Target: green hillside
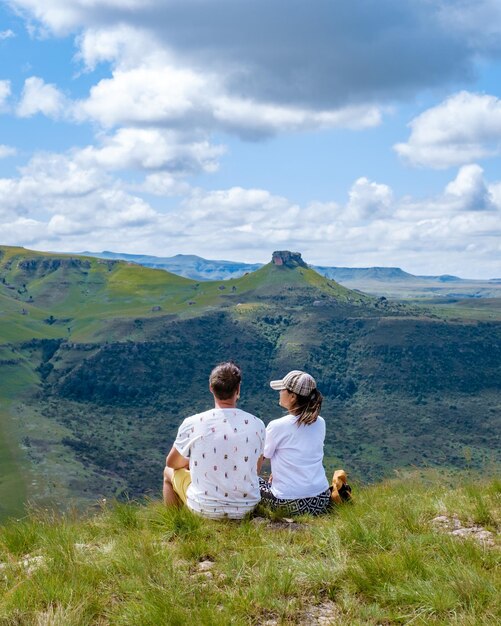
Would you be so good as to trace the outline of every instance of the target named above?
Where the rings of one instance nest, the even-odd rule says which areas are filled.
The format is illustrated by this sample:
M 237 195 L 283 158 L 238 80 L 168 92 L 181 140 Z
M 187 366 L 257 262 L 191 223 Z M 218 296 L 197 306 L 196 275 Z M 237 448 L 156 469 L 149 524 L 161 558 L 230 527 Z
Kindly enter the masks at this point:
M 107 330 L 111 337 L 119 339 L 113 327 L 122 320 L 138 317 L 149 320 L 168 314 L 190 317 L 208 309 L 234 305 L 236 301 L 259 301 L 273 295 L 274 299 L 302 300 L 314 297 L 329 297 L 344 301 L 364 302 L 367 298 L 349 290 L 305 267 L 279 267 L 271 263 L 238 279 L 200 283 L 160 270 L 156 270 L 121 261 L 35 252 L 20 248 L 0 247 L 0 341 L 8 342 L 33 338 L 69 337 L 75 341 L 86 341 L 104 337 Z
M 92 339 L 109 321 L 136 316 L 152 317 L 162 311 L 179 314 L 185 313 L 196 295 L 198 309 L 214 304 L 220 296 L 217 283 L 204 284 L 200 290 L 195 282 L 166 272 L 117 261 L 107 261 L 91 258 L 49 254 L 29 251 L 23 249 L 0 247 L 0 300 L 2 320 L 0 339 L 6 341 L 35 337 L 70 337 L 78 341 Z
M 499 588 L 501 582 L 499 564 L 500 484 L 468 473 L 452 481 L 445 473 L 434 475 L 427 472 L 356 489 L 356 503 L 339 507 L 322 518 L 281 519 L 261 509 L 257 517 L 239 522 L 205 520 L 184 510 L 169 510 L 156 500 L 145 505 L 102 502 L 99 510 L 83 520 L 72 514 L 61 518 L 40 510 L 0 528 L 0 623 L 5 625 L 144 626 L 197 624 L 221 626 L 294 624 L 320 626 L 421 624 L 425 625 L 490 626 L 498 622 L 501 610 Z
M 95 502 L 95 498 L 157 493 L 164 458 L 182 418 L 208 406 L 207 375 L 215 363 L 231 358 L 242 365 L 244 376 L 241 405 L 268 421 L 282 414 L 268 381 L 298 367 L 313 373 L 325 398 L 322 412 L 327 421 L 326 466 L 345 465 L 360 480 L 376 480 L 405 465 L 492 468 L 501 462 L 497 441 L 500 420 L 501 340 L 500 307 L 492 300 L 487 307 L 425 307 L 371 297 L 347 289 L 313 271 L 295 253 L 276 252 L 271 263 L 235 280 L 199 283 L 163 272 L 118 261 L 34 252 L 18 248 L 0 247 L 0 446 L 3 462 L 0 515 L 19 510 L 26 498 L 61 508 Z
M 0 387 L 0 519 L 7 514 L 23 514 L 23 504 L 27 496 L 27 491 L 23 465 L 23 458 L 19 446 L 18 434 L 13 432 L 11 418 L 14 412 L 13 407 L 15 399 L 21 396 L 26 389 L 36 384 L 36 378 L 31 370 L 23 364 L 9 367 L 8 363 L 16 361 L 13 353 L 7 349 L 0 347 L 0 362 L 1 366 Z
M 309 294 L 334 298 L 339 301 L 363 303 L 371 299 L 361 294 L 357 293 L 343 287 L 334 281 L 327 279 L 308 267 L 297 265 L 290 267 L 286 265 L 280 266 L 270 263 L 261 268 L 238 279 L 225 281 L 230 288 L 235 286 L 238 292 L 245 294 L 249 292 L 254 296 L 261 297 L 269 296 L 290 298 L 298 295 L 298 291 L 303 296 Z

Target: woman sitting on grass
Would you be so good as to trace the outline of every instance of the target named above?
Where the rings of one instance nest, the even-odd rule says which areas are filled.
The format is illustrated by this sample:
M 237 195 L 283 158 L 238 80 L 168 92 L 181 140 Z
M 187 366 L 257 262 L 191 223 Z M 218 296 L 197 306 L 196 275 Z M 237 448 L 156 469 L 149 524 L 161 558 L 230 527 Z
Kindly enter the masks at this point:
M 283 379 L 270 382 L 271 388 L 280 392 L 279 404 L 289 412 L 283 417 L 272 421 L 267 425 L 264 452 L 264 457 L 270 459 L 272 476 L 269 481 L 259 478 L 262 503 L 274 509 L 281 509 L 289 515 L 309 514 L 318 515 L 326 512 L 331 502 L 331 493 L 323 466 L 323 450 L 326 428 L 324 419 L 319 415 L 323 398 L 316 385 L 314 378 L 305 372 L 295 370 L 288 373 Z

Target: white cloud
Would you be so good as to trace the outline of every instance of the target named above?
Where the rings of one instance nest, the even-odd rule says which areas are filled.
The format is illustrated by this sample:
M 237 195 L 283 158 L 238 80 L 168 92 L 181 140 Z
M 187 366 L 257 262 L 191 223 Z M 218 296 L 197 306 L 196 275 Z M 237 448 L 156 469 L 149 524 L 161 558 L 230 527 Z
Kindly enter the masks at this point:
M 142 183 L 128 186 L 131 190 L 158 196 L 186 196 L 190 191 L 190 185 L 182 180 L 179 176 L 174 175 L 169 172 L 156 172 L 158 173 L 148 174 Z
M 379 101 L 392 102 L 397 97 L 406 97 L 427 88 L 457 83 L 460 79 L 471 80 L 479 55 L 499 55 L 499 2 L 495 0 L 423 0 L 405 3 L 400 0 L 358 0 L 356 20 L 350 3 L 316 0 L 315 10 L 300 0 L 258 0 L 228 4 L 227 0 L 46 0 L 10 0 L 10 4 L 54 33 L 117 30 L 117 25 L 142 29 L 164 44 L 185 65 L 228 78 L 228 95 L 262 103 L 311 110 L 336 110 L 350 105 Z M 89 65 L 109 58 L 113 48 L 101 38 L 95 55 L 86 45 Z
M 463 91 L 450 97 L 440 104 L 425 111 L 410 122 L 411 134 L 407 143 L 396 144 L 394 148 L 398 154 L 412 164 L 437 168 L 444 168 L 455 165 L 459 165 L 483 158 L 501 154 L 501 100 L 491 95 L 471 93 Z
M 86 29 L 77 39 L 78 52 L 75 59 L 82 61 L 88 71 L 92 71 L 100 63 L 112 63 L 117 68 L 123 70 L 129 70 L 139 66 L 154 63 L 166 62 L 168 57 L 161 42 L 148 29 L 141 29 L 129 24 L 121 23 L 113 27 L 93 28 Z
M 17 113 L 20 117 L 29 117 L 41 112 L 50 117 L 96 122 L 103 127 L 142 126 L 197 130 L 204 141 L 213 132 L 228 132 L 244 138 L 256 139 L 281 133 L 337 128 L 362 129 L 381 124 L 382 108 L 376 105 L 377 98 L 344 97 L 354 89 L 333 88 L 328 97 L 322 93 L 336 77 L 352 74 L 337 66 L 340 59 L 354 57 L 333 51 L 331 61 L 336 67 L 321 68 L 325 55 L 339 39 L 329 37 L 329 46 L 317 42 L 316 23 L 311 25 L 311 14 L 295 3 L 290 9 L 309 34 L 304 40 L 311 48 L 306 66 L 298 51 L 296 31 L 282 34 L 285 53 L 275 54 L 282 47 L 277 37 L 283 33 L 268 32 L 268 20 L 264 21 L 263 41 L 255 41 L 255 31 L 247 32 L 246 21 L 247 8 L 241 3 L 231 19 L 237 20 L 234 30 L 221 26 L 219 12 L 211 12 L 210 20 L 203 17 L 211 7 L 217 8 L 220 0 L 151 2 L 131 0 L 47 0 L 42 4 L 32 0 L 12 0 L 14 4 L 59 34 L 72 29 L 77 33 L 78 57 L 89 72 L 102 62 L 111 64 L 112 75 L 93 86 L 88 97 L 75 102 L 68 101 L 55 85 L 50 85 L 35 77 L 28 78 Z M 268 15 L 270 8 L 259 1 L 255 9 Z M 189 23 L 200 36 L 200 40 L 185 29 Z M 330 10 L 322 3 L 321 11 L 331 20 Z M 242 38 L 229 34 L 243 27 Z M 262 55 L 267 48 L 268 53 L 265 64 Z M 286 57 L 291 67 L 282 67 Z M 291 88 L 298 93 L 286 95 Z M 283 82 L 280 89 L 273 86 Z
M 501 232 L 501 182 L 487 184 L 478 165 L 464 167 L 439 196 L 423 199 L 397 198 L 387 185 L 361 178 L 353 183 L 346 205 L 330 202 L 301 206 L 266 190 L 237 187 L 213 191 L 184 188 L 185 198 L 178 205 L 168 209 L 155 208 L 117 179 L 110 179 L 97 169 L 75 161 L 74 154 L 66 157 L 59 155 L 41 155 L 22 170 L 20 178 L 0 180 L 0 223 L 7 242 L 11 236 L 16 243 L 54 250 L 113 249 L 120 251 L 156 254 L 195 253 L 211 258 L 232 258 L 236 260 L 267 260 L 273 249 L 285 247 L 300 250 L 308 262 L 347 266 L 397 265 L 415 273 L 427 274 L 448 273 L 483 277 L 499 275 L 498 257 Z M 168 173 L 153 173 L 148 176 L 140 193 L 149 185 L 170 194 L 179 182 Z M 490 210 L 478 210 L 478 197 L 488 198 Z
M 13 38 L 16 36 L 14 32 L 10 29 L 8 29 L 6 30 L 0 31 L 0 40 L 6 40 L 12 38 Z
M 7 246 L 10 241 L 13 245 L 36 246 L 43 239 L 48 242 L 45 236 L 46 226 L 45 222 L 19 216 L 7 217 L 2 213 L 2 209 L 0 206 L 0 212 L 2 239 L 2 243 Z M 24 242 L 21 244 L 18 242 Z
M 162 169 L 187 173 L 197 172 L 201 170 L 214 171 L 218 166 L 218 159 L 225 151 L 224 146 L 215 146 L 204 140 L 200 141 L 194 140 L 190 142 L 186 134 L 181 134 L 174 131 L 159 129 L 129 128 L 121 128 L 112 136 L 103 136 L 101 139 L 102 147 L 89 146 L 75 153 L 75 159 L 83 165 L 101 167 L 108 171 L 112 170 L 131 169 L 158 170 Z
M 41 5 L 31 0 L 13 0 L 19 5 L 58 33 L 66 29 L 83 27 L 76 40 L 79 50 L 77 56 L 89 72 L 102 62 L 111 63 L 112 77 L 101 80 L 91 88 L 88 98 L 69 103 L 54 85 L 47 85 L 39 78 L 31 77 L 26 83 L 23 98 L 18 108 L 18 115 L 28 117 L 40 112 L 51 117 L 63 116 L 79 121 L 93 121 L 106 128 L 136 125 L 194 129 L 207 134 L 220 131 L 254 139 L 285 132 L 338 128 L 359 129 L 377 126 L 381 123 L 381 110 L 372 100 L 368 104 L 357 102 L 315 101 L 305 81 L 312 72 L 302 70 L 301 75 L 287 81 L 287 85 L 305 83 L 300 86 L 300 97 L 285 98 L 254 92 L 251 86 L 257 82 L 259 73 L 252 75 L 251 65 L 229 53 L 210 63 L 214 50 L 193 54 L 176 40 L 179 33 L 175 29 L 168 35 L 156 26 L 172 21 L 164 11 L 185 14 L 186 4 L 175 0 L 169 3 L 124 1 L 64 0 L 47 0 Z M 189 13 L 200 16 L 214 2 L 210 0 L 192 6 Z M 138 20 L 149 8 L 152 21 L 142 24 Z M 323 89 L 329 82 L 322 78 L 318 84 Z M 210 32 L 210 25 L 206 20 L 202 27 Z M 281 70 L 273 81 L 283 78 Z M 217 32 L 219 27 L 215 19 L 214 26 Z M 215 42 L 220 36 L 214 31 Z M 319 60 L 315 55 L 315 68 Z
M 497 182 L 490 185 L 489 186 L 489 192 L 490 192 L 493 204 L 497 207 L 501 207 L 501 181 Z
M 346 207 L 346 217 L 354 221 L 373 219 L 389 214 L 393 200 L 393 192 L 387 185 L 375 183 L 369 180 L 365 177 L 360 177 L 354 184 L 349 192 L 349 201 Z
M 499 47 L 499 38 L 501 35 L 501 6 L 498 0 L 477 0 L 470 2 L 462 0 L 462 2 L 450 3 L 443 3 L 439 10 L 444 26 L 451 28 L 464 36 L 470 43 L 476 47 L 482 48 Z
M 221 228 L 225 230 L 234 228 L 239 229 L 245 224 L 254 231 L 258 232 L 262 223 L 267 223 L 271 226 L 277 225 L 281 228 L 288 228 L 294 225 L 300 208 L 296 205 L 291 205 L 285 197 L 271 195 L 268 191 L 260 189 L 246 189 L 239 187 L 234 187 L 227 190 L 220 190 L 208 192 L 200 189 L 194 191 L 182 204 L 183 211 L 189 215 L 189 221 L 190 225 L 211 221 L 217 229 Z
M 92 88 L 88 99 L 75 103 L 75 116 L 80 120 L 88 119 L 96 121 L 106 127 L 135 124 L 148 125 L 165 125 L 177 128 L 196 128 L 207 131 L 222 130 L 245 136 L 258 136 L 301 130 L 337 128 L 365 128 L 381 124 L 381 114 L 376 106 L 353 106 L 332 110 L 312 110 L 295 107 L 269 104 L 227 95 L 226 87 L 216 75 L 198 73 L 192 70 L 165 64 L 150 66 L 143 66 L 128 70 L 114 70 L 112 78 L 102 80 Z
M 19 196 L 18 201 L 22 204 L 35 205 L 40 198 L 60 198 L 69 200 L 69 204 L 79 197 L 85 197 L 112 183 L 110 178 L 101 170 L 95 167 L 83 168 L 70 158 L 60 154 L 50 153 L 39 153 L 33 157 L 27 165 L 20 169 L 21 176 L 16 181 Z M 29 200 L 32 194 L 34 200 Z
M 485 180 L 484 180 L 482 168 L 475 164 L 463 166 L 459 171 L 455 180 L 450 182 L 446 187 L 446 194 L 456 199 L 461 210 L 475 211 L 492 210 L 495 208 L 494 197 L 489 189 Z
M 104 12 L 110 9 L 118 10 L 122 9 L 129 10 L 145 8 L 156 0 L 45 0 L 41 2 L 37 0 L 12 0 L 11 4 L 32 15 L 58 34 L 66 34 L 102 11 Z
M 0 159 L 15 155 L 17 151 L 16 150 L 16 149 L 10 146 L 0 144 Z
M 0 110 L 5 106 L 6 102 L 9 97 L 11 93 L 11 84 L 9 80 L 0 80 Z
M 39 154 L 20 170 L 19 178 L 0 179 L 0 222 L 2 235 L 8 237 L 9 233 L 18 233 L 18 240 L 28 244 L 38 243 L 50 246 L 67 237 L 69 242 L 78 237 L 87 238 L 90 248 L 94 235 L 105 238 L 120 232 L 126 239 L 145 227 L 153 229 L 158 215 L 144 199 L 127 191 L 119 180 L 111 179 L 96 168 L 84 168 L 69 157 L 55 154 Z M 22 224 L 30 226 L 25 234 L 21 228 Z
M 198 75 L 189 70 L 184 70 L 173 67 L 164 66 L 159 68 L 138 68 L 128 71 L 117 70 L 111 79 L 104 79 L 92 88 L 88 99 L 79 103 L 76 108 L 76 116 L 95 120 L 106 126 L 130 123 L 147 123 L 154 124 L 178 122 L 189 112 L 196 108 L 200 109 L 199 101 L 210 87 L 208 79 Z
M 16 112 L 19 117 L 31 117 L 39 113 L 54 118 L 59 118 L 65 113 L 66 105 L 66 100 L 64 95 L 59 91 L 55 85 L 45 83 L 43 79 L 38 77 L 32 76 L 25 81 L 21 99 L 18 105 Z
M 105 232 L 118 228 L 127 229 L 131 236 L 136 228 L 151 224 L 156 221 L 156 213 L 145 201 L 138 197 L 129 194 L 118 188 L 109 188 L 101 190 L 87 198 L 82 198 L 71 211 L 65 211 L 65 207 L 59 204 L 55 204 L 55 213 L 48 222 L 48 233 L 60 236 L 73 235 L 89 235 L 89 226 L 91 223 L 93 232 Z
M 270 135 L 280 132 L 292 132 L 304 130 L 316 130 L 334 128 L 341 128 L 360 129 L 376 126 L 381 123 L 381 112 L 376 106 L 351 106 L 333 110 L 318 111 L 284 106 L 265 104 L 249 100 L 223 96 L 216 97 L 212 103 L 208 103 L 213 112 L 215 121 L 220 123 L 223 128 L 234 132 L 242 136 L 251 135 Z

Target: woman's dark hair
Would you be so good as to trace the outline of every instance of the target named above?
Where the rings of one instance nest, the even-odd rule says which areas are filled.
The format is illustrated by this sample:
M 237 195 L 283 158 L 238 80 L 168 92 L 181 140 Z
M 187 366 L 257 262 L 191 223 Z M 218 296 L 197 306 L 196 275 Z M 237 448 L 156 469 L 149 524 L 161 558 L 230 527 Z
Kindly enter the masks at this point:
M 224 362 L 217 365 L 212 371 L 209 378 L 209 383 L 215 396 L 220 400 L 225 400 L 231 398 L 237 390 L 241 381 L 241 370 L 234 362 Z
M 299 426 L 313 424 L 317 419 L 321 409 L 323 398 L 322 394 L 317 389 L 313 389 L 308 396 L 303 396 L 296 393 L 294 403 L 290 409 L 290 414 L 297 416 L 296 424 Z

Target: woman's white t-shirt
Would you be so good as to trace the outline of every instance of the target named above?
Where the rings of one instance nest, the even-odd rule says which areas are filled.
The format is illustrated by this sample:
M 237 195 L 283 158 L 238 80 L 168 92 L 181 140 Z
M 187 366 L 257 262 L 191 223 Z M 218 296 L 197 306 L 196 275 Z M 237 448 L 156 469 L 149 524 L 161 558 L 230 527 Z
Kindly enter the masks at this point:
M 313 424 L 297 426 L 297 416 L 287 415 L 279 419 L 271 421 L 266 428 L 266 436 L 264 450 L 264 458 L 270 458 L 272 475 L 271 491 L 277 498 L 286 499 L 293 499 L 317 496 L 329 487 L 323 466 L 323 450 L 326 428 L 324 419 L 320 415 Z

